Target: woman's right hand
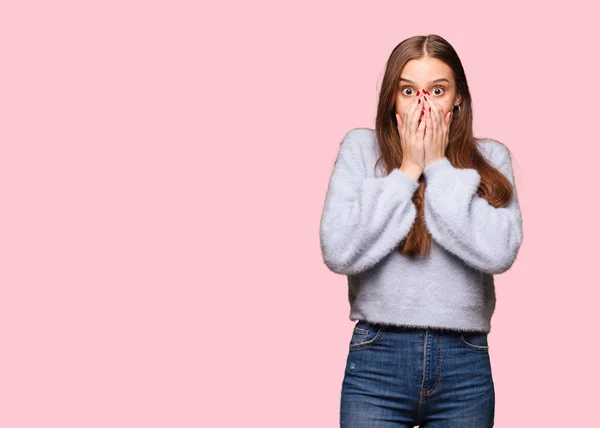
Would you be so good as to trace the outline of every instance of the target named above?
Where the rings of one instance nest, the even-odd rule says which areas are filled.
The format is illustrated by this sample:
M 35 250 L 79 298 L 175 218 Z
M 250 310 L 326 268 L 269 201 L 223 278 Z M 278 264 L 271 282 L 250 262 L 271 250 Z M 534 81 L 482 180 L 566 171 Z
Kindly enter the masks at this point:
M 404 116 L 401 120 L 399 113 L 396 113 L 403 157 L 400 169 L 405 173 L 417 181 L 423 171 L 425 164 L 424 139 L 424 134 L 426 123 L 424 114 L 422 117 L 423 108 L 424 104 L 420 97 L 415 97 L 408 105 L 404 112 Z

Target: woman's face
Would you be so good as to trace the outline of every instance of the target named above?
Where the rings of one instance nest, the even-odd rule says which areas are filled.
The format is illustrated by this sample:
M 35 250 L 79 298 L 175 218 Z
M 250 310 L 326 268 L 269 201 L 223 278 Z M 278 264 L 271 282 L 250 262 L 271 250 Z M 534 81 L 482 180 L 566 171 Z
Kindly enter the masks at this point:
M 433 99 L 437 101 L 443 110 L 443 117 L 457 105 L 461 102 L 460 96 L 457 95 L 452 69 L 442 61 L 436 58 L 424 57 L 425 58 L 409 60 L 403 67 L 396 92 L 395 109 L 402 121 L 404 118 L 404 114 L 407 104 L 416 97 L 419 90 L 419 97 L 422 97 L 423 89 L 428 91 L 431 95 L 426 95 L 428 100 Z

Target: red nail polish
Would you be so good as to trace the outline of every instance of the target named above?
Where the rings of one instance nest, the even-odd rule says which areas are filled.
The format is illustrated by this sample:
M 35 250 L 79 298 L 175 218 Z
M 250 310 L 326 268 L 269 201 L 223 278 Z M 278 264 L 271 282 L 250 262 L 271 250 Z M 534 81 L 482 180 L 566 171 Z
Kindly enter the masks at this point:
M 420 91 L 418 91 L 416 95 L 419 96 L 420 95 Z
M 429 107 L 429 111 L 431 111 L 431 107 Z
M 427 99 L 424 95 L 423 97 L 427 102 Z

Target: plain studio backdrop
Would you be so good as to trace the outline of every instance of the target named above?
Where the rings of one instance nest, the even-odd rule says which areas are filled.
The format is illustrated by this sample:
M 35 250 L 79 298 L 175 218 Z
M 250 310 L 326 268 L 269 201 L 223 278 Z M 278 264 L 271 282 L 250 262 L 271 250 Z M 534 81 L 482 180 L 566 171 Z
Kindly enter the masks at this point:
M 473 97 L 476 136 L 498 139 L 511 149 L 524 222 L 524 240 L 516 262 L 507 273 L 496 276 L 497 306 L 489 339 L 496 394 L 496 427 L 544 427 L 591 426 L 597 395 L 595 339 L 598 322 L 598 176 L 600 169 L 597 49 L 600 35 L 592 2 L 505 2 L 498 4 L 467 2 L 327 2 L 65 1 L 1 1 L 0 6 L 0 335 L 0 427 L 337 427 L 341 383 L 351 329 L 345 277 L 330 272 L 322 262 L 319 244 L 319 221 L 330 174 L 342 137 L 353 127 L 373 128 L 377 99 L 386 60 L 396 44 L 413 35 L 440 34 L 454 46 L 462 60 Z

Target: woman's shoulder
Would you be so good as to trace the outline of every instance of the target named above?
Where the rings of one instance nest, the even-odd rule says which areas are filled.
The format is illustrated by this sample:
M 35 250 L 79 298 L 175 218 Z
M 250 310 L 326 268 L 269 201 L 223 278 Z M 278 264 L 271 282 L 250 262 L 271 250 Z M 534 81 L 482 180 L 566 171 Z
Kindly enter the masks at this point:
M 358 144 L 363 145 L 374 144 L 376 137 L 375 130 L 368 128 L 353 128 L 347 132 L 344 138 L 344 141 L 350 140 Z
M 507 146 L 498 140 L 496 139 L 490 138 L 484 137 L 486 138 L 474 138 L 480 151 L 487 159 L 491 160 L 497 158 L 506 156 L 510 156 L 510 152 Z
M 368 174 L 370 174 L 380 155 L 379 148 L 377 141 L 376 133 L 374 129 L 366 128 L 354 128 L 347 132 L 342 142 L 341 150 L 348 150 L 352 152 L 355 160 L 363 165 Z M 383 171 L 382 164 L 378 164 L 379 166 L 380 173 Z
M 372 158 L 379 156 L 379 148 L 377 141 L 376 133 L 374 129 L 366 128 L 354 128 L 346 133 L 343 143 L 347 142 L 352 146 L 356 147 L 356 150 L 364 157 Z
M 499 140 L 487 137 L 482 137 L 480 138 L 475 138 L 476 143 L 481 147 L 484 148 L 489 149 L 499 145 L 500 146 L 505 147 L 505 145 L 499 141 Z

